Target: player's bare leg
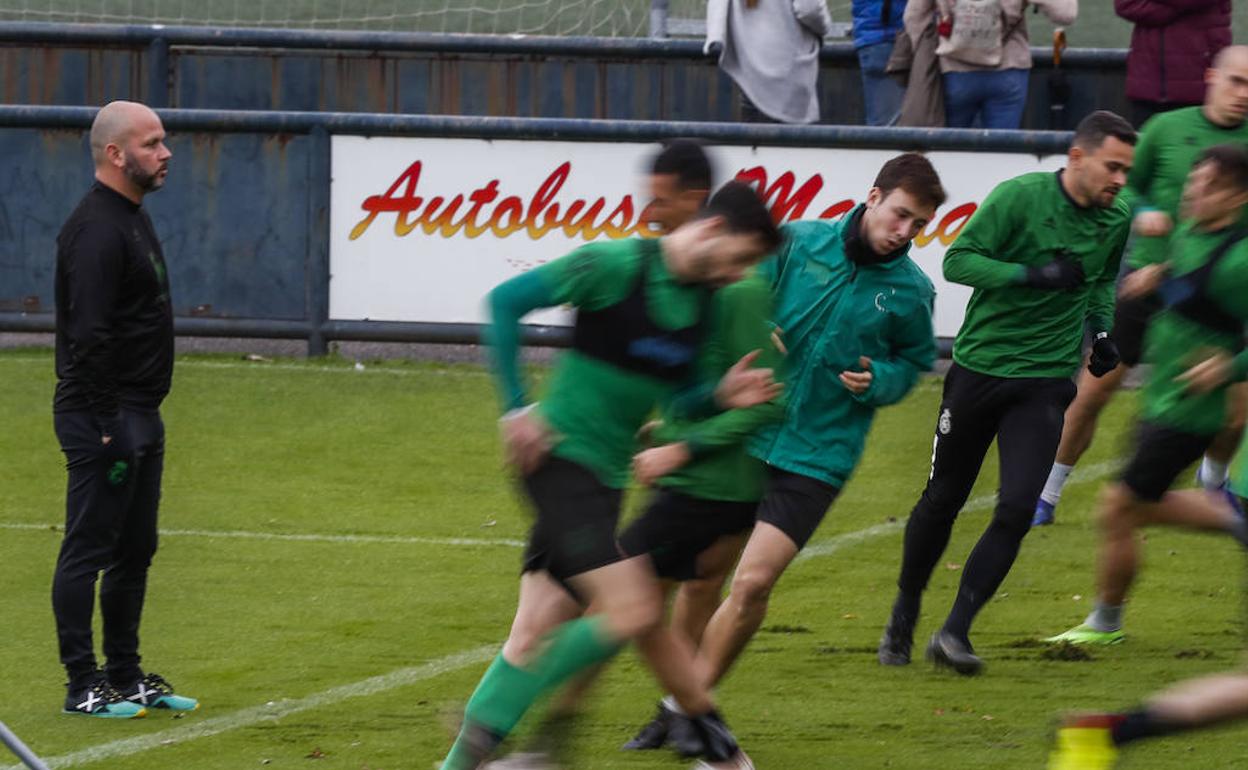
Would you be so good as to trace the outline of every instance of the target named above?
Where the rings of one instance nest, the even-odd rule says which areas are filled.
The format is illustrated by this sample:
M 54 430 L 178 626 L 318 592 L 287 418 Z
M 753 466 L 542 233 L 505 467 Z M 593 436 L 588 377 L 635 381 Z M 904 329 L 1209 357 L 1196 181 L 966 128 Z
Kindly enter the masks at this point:
M 759 522 L 755 526 L 735 572 L 729 594 L 709 621 L 699 649 L 698 672 L 705 687 L 713 688 L 737 659 L 765 618 L 771 591 L 799 550 L 791 538 L 776 526 L 766 522 Z

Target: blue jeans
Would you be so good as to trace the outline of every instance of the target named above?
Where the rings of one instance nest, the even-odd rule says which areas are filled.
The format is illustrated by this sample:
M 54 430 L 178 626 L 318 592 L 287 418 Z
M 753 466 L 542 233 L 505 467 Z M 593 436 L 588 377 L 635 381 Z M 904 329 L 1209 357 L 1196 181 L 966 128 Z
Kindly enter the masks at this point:
M 1020 127 L 1026 102 L 1030 69 L 1006 69 L 969 72 L 950 72 L 943 75 L 945 94 L 946 126 L 952 128 L 1016 129 Z
M 885 68 L 894 45 L 891 41 L 867 46 L 857 49 L 862 79 L 864 107 L 867 126 L 886 126 L 894 124 L 898 120 L 905 89 L 892 77 L 886 74 Z

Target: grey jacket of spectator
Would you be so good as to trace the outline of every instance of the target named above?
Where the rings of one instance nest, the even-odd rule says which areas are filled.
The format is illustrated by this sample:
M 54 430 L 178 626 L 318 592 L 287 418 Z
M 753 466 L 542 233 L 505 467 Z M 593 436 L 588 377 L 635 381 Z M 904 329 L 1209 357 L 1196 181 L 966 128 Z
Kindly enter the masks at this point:
M 994 69 L 1028 69 L 1032 67 L 1029 36 L 1024 14 L 1028 6 L 1034 5 L 1056 25 L 1065 26 L 1074 23 L 1078 13 L 1078 0 L 1002 0 L 1003 27 L 1008 36 L 1004 39 L 1001 63 Z M 940 8 L 945 14 L 953 7 L 953 0 L 909 0 L 904 15 L 905 28 L 913 40 L 917 40 L 925 26 Z M 942 56 L 940 62 L 942 72 L 967 72 L 980 71 L 986 68 Z
M 709 0 L 707 7 L 707 46 L 717 42 L 724 46 L 718 64 L 735 82 L 748 99 L 762 112 L 773 119 L 788 123 L 813 123 L 819 120 L 817 81 L 822 40 L 830 31 L 832 21 L 824 0 L 761 0 L 752 8 L 747 6 L 747 0 Z

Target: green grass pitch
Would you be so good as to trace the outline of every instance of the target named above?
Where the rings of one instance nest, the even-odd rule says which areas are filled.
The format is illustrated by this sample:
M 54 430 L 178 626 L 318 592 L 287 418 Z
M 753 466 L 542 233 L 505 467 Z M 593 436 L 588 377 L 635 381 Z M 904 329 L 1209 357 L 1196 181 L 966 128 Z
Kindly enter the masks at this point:
M 118 723 L 60 715 L 63 675 L 57 662 L 49 590 L 62 516 L 64 472 L 51 427 L 52 359 L 46 350 L 0 352 L 0 626 L 3 630 L 1 718 L 55 767 L 109 768 L 428 770 L 449 745 L 448 728 L 510 623 L 526 515 L 500 468 L 491 382 L 479 367 L 372 363 L 360 372 L 344 361 L 249 363 L 226 357 L 180 358 L 165 413 L 168 443 L 161 546 L 151 576 L 143 636 L 145 662 L 205 704 L 198 713 Z M 1229 540 L 1159 531 L 1148 535 L 1146 569 L 1127 615 L 1128 642 L 1079 661 L 1048 659 L 1032 640 L 1066 629 L 1088 612 L 1092 595 L 1093 508 L 1100 477 L 1124 451 L 1135 397 L 1127 393 L 1114 403 L 1054 526 L 1030 534 L 1015 569 L 975 626 L 974 640 L 989 664 L 985 677 L 967 681 L 936 672 L 921 662 L 901 670 L 878 667 L 873 652 L 893 594 L 902 522 L 925 481 L 940 383 L 930 377 L 901 405 L 881 412 L 864 461 L 813 542 L 815 555 L 794 566 L 778 586 L 766 627 L 718 692 L 726 715 L 760 768 L 1042 768 L 1054 713 L 1070 708 L 1126 706 L 1168 682 L 1238 665 L 1243 645 L 1243 557 Z M 579 768 L 644 770 L 684 766 L 667 753 L 625 754 L 616 750 L 650 714 L 657 689 L 629 651 L 607 671 L 578 738 Z M 1242 767 L 1244 729 L 1230 729 L 1163 740 L 1129 757 L 1123 768 Z M 963 561 L 985 524 L 996 470 L 992 456 L 930 589 L 919 637 L 924 640 L 950 605 Z M 17 761 L 0 753 L 0 769 Z

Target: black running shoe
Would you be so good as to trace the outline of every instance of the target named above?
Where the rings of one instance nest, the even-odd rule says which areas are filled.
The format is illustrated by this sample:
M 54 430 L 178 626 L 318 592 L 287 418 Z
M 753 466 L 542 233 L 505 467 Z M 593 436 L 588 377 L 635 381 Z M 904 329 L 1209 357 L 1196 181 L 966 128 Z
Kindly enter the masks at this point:
M 689 758 L 701 755 L 705 752 L 705 740 L 692 719 L 685 715 L 673 712 L 670 717 L 667 745 L 683 757 Z
M 124 699 L 143 707 L 176 711 L 194 711 L 199 709 L 199 703 L 196 699 L 175 693 L 173 686 L 158 674 L 149 673 L 141 678 L 127 685 L 116 687 Z
M 913 639 L 914 624 L 894 615 L 885 629 L 878 648 L 878 659 L 881 665 L 890 666 L 902 666 L 910 664 Z
M 735 738 L 716 710 L 712 710 L 706 714 L 696 717 L 690 717 L 686 719 L 700 739 L 702 745 L 700 754 L 709 762 L 725 762 L 736 756 L 740 750 Z
M 940 630 L 933 635 L 927 648 L 927 658 L 937 666 L 949 668 L 961 675 L 968 676 L 973 676 L 982 672 L 984 665 L 982 659 L 975 655 L 970 645 L 944 630 Z
M 630 740 L 622 746 L 622 750 L 653 750 L 661 748 L 665 745 L 668 739 L 672 717 L 677 716 L 660 702 L 655 717 L 647 724 Z
M 67 694 L 63 709 L 63 713 L 103 718 L 124 719 L 146 717 L 147 711 L 144 706 L 128 701 L 105 680 L 100 679 L 83 687 L 71 690 Z

